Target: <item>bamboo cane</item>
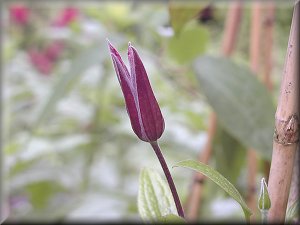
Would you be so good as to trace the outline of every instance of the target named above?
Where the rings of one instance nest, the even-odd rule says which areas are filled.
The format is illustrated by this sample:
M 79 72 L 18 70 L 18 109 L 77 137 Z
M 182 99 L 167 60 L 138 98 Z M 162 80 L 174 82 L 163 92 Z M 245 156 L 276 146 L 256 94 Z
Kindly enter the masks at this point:
M 263 30 L 264 50 L 263 48 L 264 53 L 264 57 L 263 64 L 264 62 L 263 72 L 264 76 L 263 79 L 264 83 L 270 92 L 271 91 L 273 90 L 273 86 L 271 78 L 272 69 L 273 65 L 272 58 L 273 36 L 274 23 L 275 17 L 275 6 L 273 2 L 268 2 L 266 6 L 265 13 L 265 17 L 263 21 Z
M 242 11 L 242 3 L 238 1 L 233 3 L 228 12 L 226 20 L 224 38 L 223 36 L 222 54 L 227 57 L 231 55 L 234 50 L 236 42 L 237 35 L 240 23 Z M 203 190 L 203 186 L 205 178 L 202 174 L 196 173 L 193 178 L 193 181 L 186 205 L 185 204 L 186 212 L 186 217 L 188 221 L 196 221 L 198 214 L 199 209 L 201 205 L 201 198 Z M 208 130 L 208 136 L 203 152 L 198 156 L 198 160 L 206 164 L 207 164 L 210 158 L 212 150 L 212 143 L 215 133 L 217 125 L 217 119 L 216 115 L 213 111 L 210 115 Z
M 268 217 L 269 222 L 284 222 L 285 218 L 286 208 L 289 195 L 294 161 L 299 140 L 299 72 L 298 68 L 299 58 L 299 11 L 300 5 L 298 0 L 295 4 L 294 9 L 288 44 L 285 64 L 283 72 L 277 109 L 275 116 L 275 127 L 273 143 L 273 149 L 269 181 L 269 192 L 272 206 L 271 206 Z
M 273 36 L 273 32 L 275 16 L 275 6 L 273 2 L 268 2 L 266 6 L 265 13 L 265 17 L 263 21 L 263 37 L 264 44 L 263 53 L 263 81 L 268 90 L 271 92 L 273 91 L 273 85 L 271 77 L 272 70 L 273 64 L 272 58 Z M 264 169 L 264 176 L 266 180 L 268 180 L 270 168 L 270 161 L 265 160 L 263 161 Z
M 259 74 L 260 65 L 261 57 L 260 59 L 261 53 L 261 48 L 262 14 L 262 6 L 260 2 L 254 2 L 253 5 L 251 19 L 251 25 L 250 48 L 250 64 L 251 69 L 255 74 Z M 247 202 L 250 209 L 252 210 L 253 214 L 251 217 L 252 222 L 255 218 L 257 213 L 256 200 L 256 184 L 257 164 L 258 159 L 255 150 L 249 149 L 247 157 L 248 161 L 247 193 Z

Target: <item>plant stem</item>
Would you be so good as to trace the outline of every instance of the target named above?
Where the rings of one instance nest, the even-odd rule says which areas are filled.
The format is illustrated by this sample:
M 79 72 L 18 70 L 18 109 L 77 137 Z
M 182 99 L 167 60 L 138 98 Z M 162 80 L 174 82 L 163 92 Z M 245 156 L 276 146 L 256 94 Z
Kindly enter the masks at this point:
M 226 17 L 225 28 L 224 34 L 222 42 L 222 54 L 226 57 L 230 57 L 235 49 L 236 46 L 238 33 L 242 15 L 242 4 L 239 0 L 232 3 L 229 9 Z M 202 197 L 204 182 L 206 178 L 203 174 L 199 173 L 195 173 L 189 194 L 188 199 L 185 205 L 187 216 L 188 222 L 195 222 L 198 217 L 199 212 L 198 212 L 201 205 L 201 201 Z M 203 151 L 201 151 L 197 159 L 207 165 L 211 157 L 212 151 L 212 144 L 215 134 L 217 127 L 217 117 L 215 112 L 211 112 L 209 121 L 208 130 L 208 137 L 205 144 Z
M 189 222 L 195 222 L 198 216 L 198 212 L 201 205 L 201 201 L 202 197 L 203 189 L 204 182 L 206 178 L 205 177 L 202 173 L 195 173 L 193 179 L 191 190 L 190 190 L 187 202 L 186 201 L 187 218 Z M 197 159 L 203 163 L 208 164 L 210 157 L 211 159 L 212 148 L 212 144 L 214 136 L 216 131 L 217 125 L 217 118 L 215 113 L 211 112 L 209 121 L 208 134 L 207 140 L 204 147 L 204 149 L 199 155 Z
M 250 47 L 249 51 L 250 55 L 250 65 L 251 69 L 254 73 L 258 75 L 260 71 L 262 50 L 261 45 L 262 37 L 261 39 L 262 30 L 263 8 L 261 2 L 253 2 L 252 5 L 251 18 Z M 256 152 L 253 148 L 248 149 L 247 158 L 248 163 L 247 168 L 248 173 L 247 176 L 247 188 L 248 186 L 247 195 L 247 203 L 253 214 L 251 218 L 252 221 L 255 220 L 257 212 L 256 201 L 256 177 L 258 169 L 258 157 Z
M 273 40 L 275 16 L 275 6 L 274 2 L 267 2 L 266 5 L 262 27 L 263 37 L 263 57 L 263 82 L 265 86 L 266 86 L 270 93 L 272 93 L 273 89 L 273 83 L 271 78 L 273 65 L 273 59 L 272 55 L 273 51 L 272 50 L 274 41 Z M 263 168 L 264 176 L 268 181 L 270 169 L 270 164 L 271 166 L 270 160 L 263 160 Z
M 165 160 L 157 141 L 153 142 L 150 142 L 151 145 L 155 152 L 163 170 L 169 185 L 171 192 L 173 196 L 174 201 L 177 209 L 178 215 L 184 218 L 184 214 L 183 210 L 178 194 L 172 177 Z
M 286 56 L 285 66 L 284 66 L 277 109 L 275 116 L 275 129 L 273 141 L 273 148 L 271 166 L 269 180 L 268 184 L 271 203 L 272 204 L 268 214 L 268 222 L 284 223 L 285 219 L 286 208 L 289 195 L 294 162 L 295 157 L 299 142 L 299 70 L 298 66 L 299 58 L 299 16 L 300 4 L 299 0 L 295 4 L 294 9 L 288 44 Z
M 261 220 L 262 224 L 267 224 L 267 222 L 268 210 L 260 210 L 261 214 Z

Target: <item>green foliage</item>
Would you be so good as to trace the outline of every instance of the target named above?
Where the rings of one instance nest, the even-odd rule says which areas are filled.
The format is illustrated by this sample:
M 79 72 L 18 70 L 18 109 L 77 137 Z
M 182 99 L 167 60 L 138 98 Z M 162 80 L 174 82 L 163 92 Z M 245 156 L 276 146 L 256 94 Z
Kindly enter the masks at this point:
M 168 42 L 168 52 L 170 56 L 180 63 L 185 63 L 189 62 L 194 59 L 206 50 L 207 43 L 209 39 L 209 34 L 206 28 L 199 25 L 190 25 L 192 26 L 188 26 L 177 36 L 173 36 Z
M 245 164 L 246 154 L 246 150 L 244 146 L 231 135 L 223 128 L 218 124 L 217 126 L 216 135 L 214 136 L 213 147 L 213 151 L 212 153 L 213 157 L 216 161 L 215 165 L 217 171 L 221 171 L 224 176 L 234 184 L 236 184 L 238 177 L 240 174 L 241 170 Z
M 191 20 L 195 18 L 200 11 L 202 7 L 198 4 L 193 4 L 171 1 L 169 4 L 169 9 L 170 21 L 176 35 L 180 34 L 184 26 Z
M 245 217 L 247 221 L 249 220 L 251 213 L 252 215 L 251 211 L 246 204 L 244 200 L 236 188 L 222 175 L 218 172 L 207 165 L 197 161 L 191 160 L 186 160 L 180 162 L 174 165 L 176 166 L 173 167 L 183 167 L 191 169 L 201 173 L 213 181 L 232 197 L 234 199 L 239 203 L 243 210 Z
M 46 100 L 33 126 L 33 129 L 37 129 L 37 128 L 43 120 L 47 118 L 53 111 L 57 102 L 65 95 L 67 91 L 69 91 L 71 87 L 82 73 L 88 68 L 92 65 L 102 62 L 101 61 L 104 57 L 104 53 L 100 53 L 99 49 L 104 49 L 103 45 L 98 45 L 90 48 L 81 53 L 76 57 L 74 59 L 71 66 L 69 71 L 64 74 L 60 76 L 53 88 L 53 90 L 50 95 Z
M 168 186 L 162 179 L 159 174 L 155 171 L 147 168 L 141 170 L 139 182 L 138 205 L 139 213 L 143 220 L 148 221 L 155 221 L 161 218 L 167 221 L 174 219 L 174 216 L 166 216 L 169 214 L 177 214 L 172 196 L 170 190 Z
M 299 212 L 300 208 L 299 199 L 298 199 L 287 209 L 286 216 L 286 222 L 300 221 L 299 220 Z
M 270 95 L 267 90 L 247 68 L 238 65 L 227 59 L 207 56 L 199 57 L 195 62 L 194 67 L 200 83 L 201 89 L 206 96 L 208 101 L 211 105 L 217 114 L 218 118 L 224 129 L 248 148 L 254 148 L 263 158 L 271 160 L 272 140 L 274 128 L 274 119 L 275 109 Z
M 170 223 L 174 224 L 175 222 L 175 224 L 182 223 L 186 223 L 186 221 L 181 217 L 177 215 L 171 214 L 167 214 L 169 215 L 163 216 L 158 218 L 158 221 L 162 223 Z
M 54 183 L 50 181 L 40 181 L 38 182 L 29 184 L 25 187 L 27 192 L 34 207 L 41 209 L 42 209 L 48 205 L 49 203 L 49 199 L 55 194 L 64 190 L 64 188 L 60 186 L 56 183 Z

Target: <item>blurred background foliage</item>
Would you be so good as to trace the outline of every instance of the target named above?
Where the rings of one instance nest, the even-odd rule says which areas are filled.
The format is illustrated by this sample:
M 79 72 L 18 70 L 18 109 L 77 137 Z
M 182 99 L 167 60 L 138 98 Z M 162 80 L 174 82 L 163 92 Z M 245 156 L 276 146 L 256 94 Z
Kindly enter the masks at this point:
M 2 4 L 3 19 L 3 97 L 2 101 L 5 167 L 4 185 L 7 193 L 7 210 L 9 221 L 56 220 L 60 221 L 79 220 L 140 220 L 137 209 L 137 199 L 139 172 L 144 167 L 150 167 L 162 174 L 161 168 L 150 146 L 138 140 L 132 131 L 124 105 L 123 97 L 113 69 L 106 43 L 106 37 L 118 48 L 125 60 L 128 40 L 137 48 L 144 63 L 165 119 L 166 128 L 160 142 L 164 154 L 170 166 L 181 160 L 197 157 L 203 148 L 207 135 L 208 116 L 212 109 L 209 103 L 210 97 L 201 85 L 202 80 L 197 78 L 197 72 L 193 66 L 195 58 L 204 54 L 219 55 L 228 3 L 217 2 L 211 3 L 203 1 L 187 6 L 164 2 L 104 2 L 22 1 L 15 3 L 6 2 Z M 233 135 L 229 129 L 220 125 L 214 143 L 214 152 L 210 164 L 227 177 L 244 195 L 246 188 L 246 144 Z M 276 10 L 272 79 L 275 87 L 271 97 L 275 106 L 288 38 L 293 4 L 279 4 Z M 205 220 L 221 220 L 244 217 L 238 205 L 211 182 L 206 183 L 203 206 L 198 217 Z M 236 51 L 231 60 L 249 68 L 250 4 L 246 3 Z M 193 172 L 182 170 L 171 170 L 181 198 L 185 203 Z M 236 107 L 251 107 L 237 102 Z M 255 100 L 261 97 L 256 93 L 252 93 Z M 246 88 L 247 82 L 237 84 Z M 262 112 L 270 109 L 259 106 Z M 271 121 L 275 117 L 270 110 Z M 216 83 L 224 81 L 215 79 Z

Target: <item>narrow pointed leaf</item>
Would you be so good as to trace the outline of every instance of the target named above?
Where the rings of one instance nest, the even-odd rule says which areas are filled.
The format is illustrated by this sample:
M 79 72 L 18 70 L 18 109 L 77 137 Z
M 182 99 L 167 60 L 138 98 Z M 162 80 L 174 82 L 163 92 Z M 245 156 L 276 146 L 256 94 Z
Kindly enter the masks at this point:
M 286 215 L 286 222 L 290 222 L 293 223 L 293 222 L 298 220 L 299 221 L 300 212 L 299 214 L 300 207 L 300 202 L 298 198 L 287 210 Z
M 215 170 L 207 165 L 197 161 L 191 160 L 185 160 L 187 161 L 182 161 L 176 164 L 174 167 L 183 167 L 188 168 L 194 170 L 203 174 L 214 182 L 219 186 L 226 192 L 234 199 L 239 203 L 243 210 L 246 220 L 249 220 L 251 214 L 252 214 L 250 209 L 249 209 L 241 195 L 238 191 L 225 177 Z
M 143 220 L 148 221 L 156 221 L 165 216 L 169 214 L 173 214 L 177 215 L 177 213 L 173 199 L 170 191 L 168 186 L 164 180 L 160 176 L 156 171 L 147 168 L 143 168 L 140 174 L 139 182 L 138 203 L 138 207 L 139 213 Z
M 158 221 L 162 223 L 170 223 L 174 224 L 175 222 L 175 224 L 182 223 L 180 224 L 185 223 L 187 222 L 181 217 L 173 214 L 169 214 L 165 216 L 163 216 L 158 218 Z

